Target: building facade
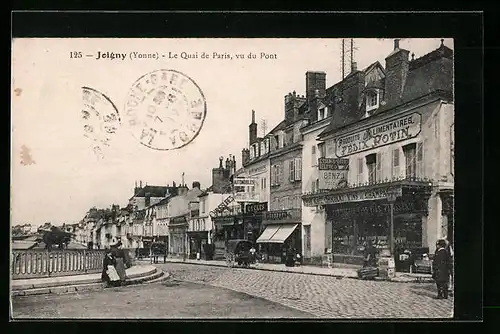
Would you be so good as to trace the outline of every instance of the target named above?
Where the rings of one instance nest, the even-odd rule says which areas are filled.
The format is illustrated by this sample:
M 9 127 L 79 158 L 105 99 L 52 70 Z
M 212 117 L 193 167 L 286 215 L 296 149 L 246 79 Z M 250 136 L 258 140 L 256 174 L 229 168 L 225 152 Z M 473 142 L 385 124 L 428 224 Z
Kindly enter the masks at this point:
M 324 146 L 325 158 L 319 162 L 319 187 L 311 188 L 303 197 L 303 205 L 311 210 L 326 211 L 318 220 L 318 224 L 325 224 L 324 248 L 332 251 L 336 262 L 361 263 L 363 250 L 367 242 L 371 241 L 377 248 L 391 251 L 397 262 L 399 253 L 405 250 L 425 249 L 433 253 L 437 238 L 452 238 L 453 222 L 452 208 L 453 190 L 452 151 L 452 133 L 454 116 L 453 99 L 453 51 L 442 44 L 437 50 L 417 59 L 409 60 L 409 50 L 400 49 L 396 39 L 394 49 L 386 59 L 386 65 L 384 71 L 377 71 L 368 78 L 366 71 L 354 70 L 344 81 L 340 103 L 333 105 L 331 123 L 318 137 Z M 331 183 L 328 179 L 331 174 L 340 175 L 343 181 Z M 321 245 L 321 238 L 316 241 Z
M 285 96 L 285 119 L 269 133 L 270 153 L 269 151 L 270 183 L 269 210 L 264 213 L 262 220 L 263 231 L 257 240 L 260 252 L 264 254 L 266 261 L 273 262 L 284 262 L 284 250 L 289 247 L 295 248 L 298 253 L 302 253 L 302 219 L 301 215 L 302 173 L 302 135 L 300 129 L 308 123 L 305 106 L 307 99 L 303 96 L 297 96 L 294 92 Z

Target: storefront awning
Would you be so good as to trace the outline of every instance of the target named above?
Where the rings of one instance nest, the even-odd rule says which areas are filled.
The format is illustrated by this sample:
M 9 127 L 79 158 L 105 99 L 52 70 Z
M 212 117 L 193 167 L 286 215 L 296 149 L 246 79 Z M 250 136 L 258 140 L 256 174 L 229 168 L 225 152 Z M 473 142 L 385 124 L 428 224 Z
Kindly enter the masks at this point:
M 298 225 L 299 224 L 295 224 L 293 225 L 281 225 L 278 230 L 272 237 L 268 242 L 271 243 L 284 243 L 286 240 L 293 232 Z
M 256 242 L 259 243 L 276 243 L 283 244 L 286 240 L 293 232 L 298 225 L 298 224 L 289 225 L 285 224 L 286 225 L 268 225 Z
M 271 241 L 269 241 L 273 236 L 279 230 L 280 226 L 278 225 L 268 225 L 259 237 L 256 242 L 259 243 L 267 243 Z

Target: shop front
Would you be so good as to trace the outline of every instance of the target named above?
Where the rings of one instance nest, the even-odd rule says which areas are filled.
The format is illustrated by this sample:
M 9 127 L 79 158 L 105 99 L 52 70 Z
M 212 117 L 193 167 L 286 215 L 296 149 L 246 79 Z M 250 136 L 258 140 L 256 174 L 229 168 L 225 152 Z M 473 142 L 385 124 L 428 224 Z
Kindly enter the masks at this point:
M 426 223 L 428 211 L 428 201 L 431 189 L 428 181 L 410 181 L 402 180 L 358 187 L 339 189 L 312 195 L 305 195 L 303 198 L 305 206 L 324 206 L 326 210 L 326 226 L 331 228 L 331 245 L 327 252 L 333 253 L 333 262 L 359 265 L 363 264 L 366 246 L 370 243 L 380 252 L 392 252 L 396 262 L 400 259 L 399 255 L 406 251 L 417 253 L 425 252 L 426 228 Z M 397 268 L 401 266 L 397 262 Z
M 169 251 L 170 255 L 175 256 L 182 257 L 186 256 L 188 251 L 187 236 L 188 223 L 185 216 L 181 216 L 179 217 L 175 217 L 170 220 L 169 227 L 169 247 L 170 247 Z
M 199 217 L 189 219 L 189 225 L 187 230 L 187 234 L 189 245 L 189 258 L 194 259 L 198 258 L 197 255 L 201 259 L 209 260 L 213 259 L 213 254 L 212 243 L 210 239 L 211 222 L 210 218 L 206 217 L 201 218 Z
M 245 213 L 243 214 L 243 218 L 244 238 L 251 241 L 255 245 L 260 234 L 262 227 L 262 222 L 263 216 L 268 209 L 268 205 L 266 201 L 262 203 L 258 203 L 246 204 L 245 209 Z
M 290 247 L 295 249 L 297 253 L 302 254 L 301 225 L 301 209 L 284 210 L 263 212 L 262 217 L 261 232 L 256 241 L 259 253 L 263 255 L 263 261 L 271 263 L 285 263 L 286 250 Z

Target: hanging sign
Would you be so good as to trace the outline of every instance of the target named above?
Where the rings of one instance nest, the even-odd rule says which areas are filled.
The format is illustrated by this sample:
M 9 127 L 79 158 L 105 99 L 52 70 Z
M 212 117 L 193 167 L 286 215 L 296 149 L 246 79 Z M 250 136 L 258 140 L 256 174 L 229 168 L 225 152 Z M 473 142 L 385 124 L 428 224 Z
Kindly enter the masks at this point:
M 230 203 L 234 201 L 234 197 L 232 196 L 228 196 L 223 202 L 219 204 L 217 208 L 211 211 L 209 214 L 210 217 L 214 218 L 219 214 L 223 212 L 227 208 Z
M 319 175 L 319 189 L 333 189 L 344 188 L 347 184 L 349 164 L 349 159 L 322 158 L 318 159 Z

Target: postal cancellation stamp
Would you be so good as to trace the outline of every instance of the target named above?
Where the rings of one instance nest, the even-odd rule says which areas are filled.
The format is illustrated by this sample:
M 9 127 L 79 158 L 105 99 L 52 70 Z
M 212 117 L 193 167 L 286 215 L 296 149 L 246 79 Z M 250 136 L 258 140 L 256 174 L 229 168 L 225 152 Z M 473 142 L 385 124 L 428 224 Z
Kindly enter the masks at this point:
M 205 98 L 201 89 L 190 77 L 178 71 L 172 70 L 157 70 L 141 76 L 133 85 L 129 91 L 125 107 L 125 114 L 126 122 L 135 138 L 142 144 L 152 149 L 159 150 L 173 150 L 181 148 L 189 144 L 201 131 L 207 112 Z
M 112 137 L 117 131 L 120 126 L 120 117 L 117 109 L 113 102 L 104 94 L 92 88 L 86 87 L 82 87 L 83 95 L 83 104 L 81 112 L 81 115 L 84 122 L 84 136 L 90 139 L 92 148 L 97 157 L 102 159 L 104 156 L 103 151 L 103 147 L 109 146 Z

